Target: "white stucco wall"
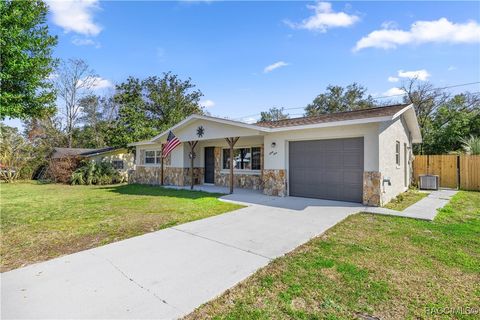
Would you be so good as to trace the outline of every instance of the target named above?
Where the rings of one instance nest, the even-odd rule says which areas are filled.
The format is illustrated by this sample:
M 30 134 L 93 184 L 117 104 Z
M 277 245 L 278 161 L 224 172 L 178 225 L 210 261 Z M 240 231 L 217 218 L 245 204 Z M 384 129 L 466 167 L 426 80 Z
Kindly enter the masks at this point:
M 391 187 L 386 183 L 382 183 L 382 203 L 386 203 L 400 193 L 405 191 L 408 187 L 410 183 L 411 157 L 411 146 L 412 146 L 409 132 L 404 120 L 401 117 L 395 120 L 381 123 L 379 127 L 379 138 L 380 146 L 379 153 L 380 157 L 379 166 L 383 179 L 390 179 L 391 183 Z M 400 141 L 400 165 L 396 165 L 396 159 L 395 155 L 396 149 L 396 141 Z M 407 162 L 405 162 L 405 151 L 407 151 Z M 407 171 L 406 176 L 407 180 L 405 185 L 405 168 Z M 405 150 L 405 143 L 407 147 Z
M 226 137 L 242 137 L 259 135 L 263 134 L 260 131 L 231 125 L 202 119 L 198 119 L 193 122 L 187 125 L 172 131 L 181 141 L 188 141 L 199 140 L 199 141 L 215 139 L 223 139 Z M 204 133 L 202 137 L 197 136 L 197 128 L 201 126 L 204 128 Z
M 182 167 L 184 162 L 184 148 L 183 143 L 174 149 L 171 153 L 171 160 L 170 165 L 164 165 L 167 167 Z M 152 144 L 146 145 L 136 146 L 136 166 L 155 166 L 160 167 L 160 164 L 142 164 L 143 161 L 141 161 L 140 156 L 142 150 L 148 151 L 155 150 L 161 150 L 161 144 Z M 188 152 L 187 155 L 188 157 Z
M 288 169 L 288 141 L 311 140 L 345 138 L 364 137 L 364 171 L 378 171 L 379 167 L 378 146 L 378 123 L 369 123 L 367 124 L 342 126 L 301 130 L 296 130 L 281 132 L 270 133 L 265 136 L 265 150 L 264 154 L 265 158 L 265 169 Z M 272 142 L 276 143 L 275 149 L 271 147 Z

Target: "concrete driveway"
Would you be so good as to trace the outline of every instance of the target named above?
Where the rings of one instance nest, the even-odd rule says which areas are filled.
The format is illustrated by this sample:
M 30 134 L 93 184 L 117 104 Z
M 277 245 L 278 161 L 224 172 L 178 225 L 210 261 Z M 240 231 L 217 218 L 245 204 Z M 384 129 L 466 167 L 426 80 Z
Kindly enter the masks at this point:
M 267 264 L 274 258 L 282 255 L 323 232 L 348 216 L 365 208 L 360 204 L 289 197 L 283 198 L 265 196 L 258 193 L 240 191 L 235 194 L 224 197 L 225 201 L 235 201 L 245 203 L 248 207 L 232 212 L 166 229 L 22 268 L 1 274 L 2 285 L 1 310 L 3 318 L 143 318 L 167 319 L 177 318 L 187 314 L 203 303 L 212 299 Z

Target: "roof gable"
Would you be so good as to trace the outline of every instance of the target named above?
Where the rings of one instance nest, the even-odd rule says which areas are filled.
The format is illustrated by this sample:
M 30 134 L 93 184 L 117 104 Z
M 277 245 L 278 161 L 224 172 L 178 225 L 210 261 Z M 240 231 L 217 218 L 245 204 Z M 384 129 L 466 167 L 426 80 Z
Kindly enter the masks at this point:
M 158 142 L 165 139 L 170 131 L 174 132 L 174 134 L 180 133 L 184 130 L 183 128 L 191 125 L 192 123 L 203 120 L 202 124 L 206 122 L 217 123 L 229 127 L 235 127 L 250 130 L 250 134 L 253 134 L 253 132 L 266 131 L 264 128 L 254 125 L 232 120 L 214 117 L 194 114 L 185 119 L 174 126 L 165 131 L 151 139 L 150 142 Z M 188 141 L 188 138 L 184 136 L 178 138 L 182 141 Z M 246 130 L 242 130 L 243 133 Z M 197 139 L 202 137 L 197 137 L 196 141 Z M 209 139 L 208 137 L 203 139 Z M 188 136 L 192 136 L 191 134 Z

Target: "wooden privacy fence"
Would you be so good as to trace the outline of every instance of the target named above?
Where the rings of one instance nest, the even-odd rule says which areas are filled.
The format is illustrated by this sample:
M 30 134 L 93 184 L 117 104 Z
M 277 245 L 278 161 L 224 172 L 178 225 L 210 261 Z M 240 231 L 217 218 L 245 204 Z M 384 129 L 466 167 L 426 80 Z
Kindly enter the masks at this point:
M 480 190 L 480 155 L 417 155 L 413 161 L 414 179 L 417 184 L 419 183 L 419 175 L 430 174 L 439 176 L 440 187 L 451 188 L 459 188 L 465 190 Z

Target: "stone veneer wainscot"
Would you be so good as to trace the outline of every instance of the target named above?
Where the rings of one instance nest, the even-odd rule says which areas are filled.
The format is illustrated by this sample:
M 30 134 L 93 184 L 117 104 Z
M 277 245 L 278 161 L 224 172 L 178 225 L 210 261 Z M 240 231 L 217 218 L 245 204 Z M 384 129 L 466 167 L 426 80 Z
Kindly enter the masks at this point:
M 134 183 L 156 185 L 161 185 L 161 168 L 157 166 L 137 166 L 136 170 L 132 174 L 129 178 L 129 182 Z M 168 167 L 164 167 L 164 185 L 172 185 L 181 186 L 190 185 L 190 168 Z M 204 169 L 202 168 L 194 168 L 194 179 L 200 183 L 203 181 Z
M 263 171 L 263 193 L 267 195 L 278 196 L 286 196 L 287 192 L 286 171 L 283 169 L 268 169 Z
M 363 204 L 370 206 L 381 206 L 381 173 L 376 171 L 365 171 L 363 174 Z

